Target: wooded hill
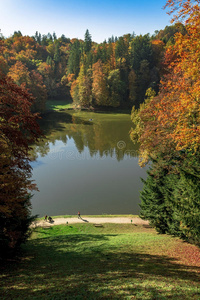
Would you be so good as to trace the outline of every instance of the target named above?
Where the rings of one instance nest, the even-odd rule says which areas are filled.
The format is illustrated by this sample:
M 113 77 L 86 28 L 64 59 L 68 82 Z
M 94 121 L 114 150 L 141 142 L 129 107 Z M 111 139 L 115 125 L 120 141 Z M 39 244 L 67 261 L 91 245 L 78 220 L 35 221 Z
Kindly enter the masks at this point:
M 11 37 L 7 38 L 1 37 L 0 44 L 0 67 L 3 72 L 14 80 L 18 85 L 22 85 L 32 93 L 36 100 L 32 108 L 35 111 L 44 111 L 47 98 L 62 99 L 72 99 L 75 106 L 80 108 L 97 107 L 101 106 L 108 107 L 130 107 L 134 106 L 138 107 L 144 100 L 146 90 L 150 87 L 158 93 L 160 79 L 164 71 L 162 63 L 165 51 L 168 47 L 174 43 L 174 34 L 178 32 L 185 34 L 187 29 L 180 23 L 171 26 L 167 26 L 164 30 L 156 31 L 154 35 L 150 36 L 149 34 L 137 36 L 133 34 L 126 34 L 120 37 L 112 37 L 100 44 L 93 42 L 90 33 L 86 30 L 84 40 L 72 39 L 67 38 L 63 35 L 57 39 L 56 33 L 43 35 L 37 32 L 33 37 L 27 36 L 23 36 L 21 32 L 15 32 Z

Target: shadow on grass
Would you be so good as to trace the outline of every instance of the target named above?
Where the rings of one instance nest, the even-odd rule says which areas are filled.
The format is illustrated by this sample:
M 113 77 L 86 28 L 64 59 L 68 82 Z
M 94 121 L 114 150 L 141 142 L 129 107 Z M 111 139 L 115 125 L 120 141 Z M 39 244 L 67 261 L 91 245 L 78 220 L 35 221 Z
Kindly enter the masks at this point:
M 80 234 L 75 235 L 60 236 L 29 241 L 24 248 L 25 253 L 20 263 L 12 264 L 3 269 L 0 284 L 0 293 L 1 299 L 127 299 L 131 296 L 137 299 L 175 299 L 184 296 L 183 299 L 200 299 L 200 293 L 198 287 L 200 277 L 198 273 L 200 268 L 196 267 L 191 268 L 187 266 L 177 263 L 174 259 L 164 256 L 150 255 L 137 250 L 134 246 L 129 249 L 125 247 L 120 248 L 114 245 L 114 243 L 109 244 L 108 241 L 116 238 L 116 235 L 104 234 L 99 235 L 89 234 Z

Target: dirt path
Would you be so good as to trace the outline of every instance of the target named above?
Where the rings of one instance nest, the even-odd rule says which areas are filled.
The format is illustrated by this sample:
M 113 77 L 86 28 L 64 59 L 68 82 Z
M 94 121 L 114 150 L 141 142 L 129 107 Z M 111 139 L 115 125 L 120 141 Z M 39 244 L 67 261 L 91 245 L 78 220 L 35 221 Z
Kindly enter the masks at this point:
M 149 223 L 150 222 L 140 219 L 142 218 L 136 217 L 133 218 L 129 217 L 95 217 L 84 217 L 79 219 L 77 218 L 55 218 L 53 223 L 49 223 L 49 222 L 44 220 L 36 221 L 33 223 L 33 227 L 47 227 L 55 225 L 59 225 L 69 223 L 67 224 L 78 223 L 90 223 L 95 224 L 110 223 L 114 223 L 121 224 L 119 223 L 127 224 L 131 224 L 131 223 L 135 224 L 148 225 Z

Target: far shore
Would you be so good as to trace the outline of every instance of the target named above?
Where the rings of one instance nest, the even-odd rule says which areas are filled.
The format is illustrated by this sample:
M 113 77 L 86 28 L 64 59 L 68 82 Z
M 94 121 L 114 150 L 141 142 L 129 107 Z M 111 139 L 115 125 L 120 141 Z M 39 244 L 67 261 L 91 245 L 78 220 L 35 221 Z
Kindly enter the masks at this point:
M 70 216 L 65 215 L 67 216 L 52 216 L 53 222 L 46 221 L 44 218 L 40 218 L 35 220 L 32 225 L 32 227 L 47 227 L 55 225 L 80 223 L 88 223 L 97 224 L 106 223 L 127 224 L 144 225 L 148 225 L 149 223 L 148 221 L 144 220 L 142 220 L 139 216 L 133 215 L 84 215 L 79 218 L 77 217 L 79 216 Z

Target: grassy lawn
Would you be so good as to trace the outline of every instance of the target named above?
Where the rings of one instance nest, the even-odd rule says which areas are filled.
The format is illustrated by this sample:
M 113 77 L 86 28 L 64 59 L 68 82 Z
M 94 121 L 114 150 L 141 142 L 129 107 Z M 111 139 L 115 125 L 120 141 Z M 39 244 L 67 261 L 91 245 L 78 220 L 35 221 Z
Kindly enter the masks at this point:
M 10 262 L 0 268 L 0 299 L 127 299 L 200 299 L 200 252 L 197 247 L 183 242 L 178 239 L 165 235 L 158 235 L 153 229 L 129 224 L 105 224 L 101 227 L 97 228 L 88 224 L 61 225 L 48 228 L 37 228 L 28 242 L 23 248 L 23 255 L 19 261 Z
M 48 100 L 46 103 L 46 109 L 48 110 L 52 110 L 59 111 L 61 109 L 68 109 L 73 107 L 71 102 L 68 100 Z

